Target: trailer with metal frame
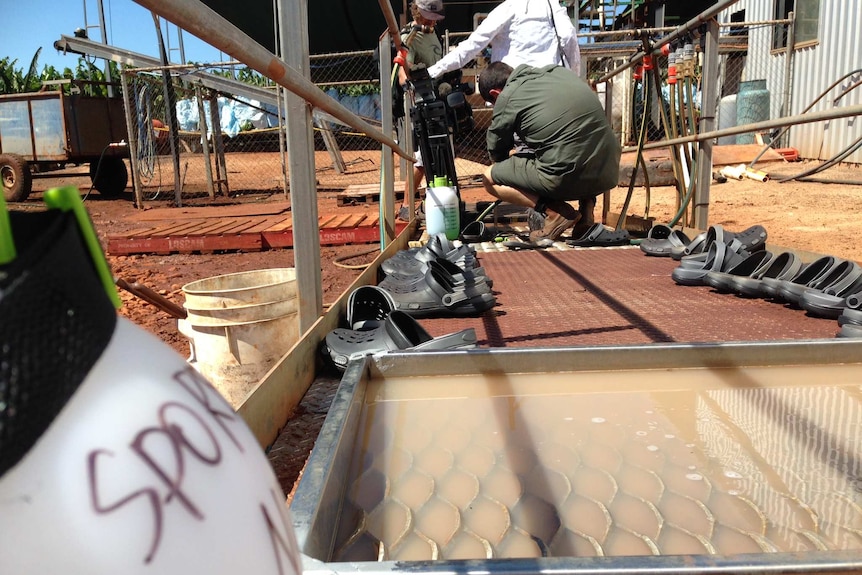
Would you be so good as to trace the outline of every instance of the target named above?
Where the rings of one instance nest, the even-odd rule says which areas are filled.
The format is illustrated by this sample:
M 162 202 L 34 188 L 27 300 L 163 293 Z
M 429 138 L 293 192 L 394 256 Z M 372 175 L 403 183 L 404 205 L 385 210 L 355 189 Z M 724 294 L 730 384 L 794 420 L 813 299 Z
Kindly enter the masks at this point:
M 122 99 L 87 96 L 74 86 L 70 96 L 62 90 L 45 90 L 37 92 L 5 95 L 0 96 L 0 177 L 5 200 L 16 202 L 24 201 L 30 195 L 33 177 L 55 177 L 52 173 L 71 165 L 89 164 L 89 174 L 95 188 L 104 196 L 116 196 L 124 190 L 128 182 L 128 173 L 124 160 L 128 155 L 127 136 Z

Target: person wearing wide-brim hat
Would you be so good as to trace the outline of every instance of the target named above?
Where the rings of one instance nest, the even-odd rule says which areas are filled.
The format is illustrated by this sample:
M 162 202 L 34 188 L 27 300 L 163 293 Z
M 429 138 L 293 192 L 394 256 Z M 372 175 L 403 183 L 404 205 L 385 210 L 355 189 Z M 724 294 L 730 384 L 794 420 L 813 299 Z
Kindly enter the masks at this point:
M 435 25 L 446 16 L 442 0 L 415 0 L 409 5 L 412 21 L 401 31 L 401 39 L 407 49 L 406 65 L 407 69 L 400 68 L 398 72 L 398 81 L 403 87 L 407 82 L 409 73 L 414 67 L 424 65 L 427 69 L 441 59 L 443 54 L 442 45 L 435 29 Z M 426 174 L 421 154 L 417 151 L 414 167 L 414 181 L 417 187 Z M 409 222 L 411 215 L 411 207 L 403 203 L 398 212 L 398 219 Z M 405 182 L 404 202 L 407 201 L 409 191 Z

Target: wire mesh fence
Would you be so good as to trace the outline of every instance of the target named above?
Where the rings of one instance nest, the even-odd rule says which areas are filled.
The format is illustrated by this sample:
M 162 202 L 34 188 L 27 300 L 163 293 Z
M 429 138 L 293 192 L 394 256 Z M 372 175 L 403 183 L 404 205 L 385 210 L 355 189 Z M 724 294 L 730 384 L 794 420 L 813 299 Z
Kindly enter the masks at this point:
M 701 186 L 709 186 L 712 165 L 702 164 L 699 143 L 670 146 L 651 156 L 655 163 L 641 159 L 640 146 L 650 143 L 695 136 L 707 129 L 740 128 L 788 115 L 793 51 L 784 49 L 789 20 L 767 22 L 737 22 L 718 26 L 717 43 L 709 42 L 707 24 L 680 35 L 677 29 L 625 30 L 585 34 L 582 61 L 587 78 L 594 82 L 621 143 L 639 149 L 636 158 L 624 161 L 619 184 L 629 188 L 629 199 L 634 185 L 670 185 L 676 187 L 682 207 L 677 215 L 685 226 L 704 218 L 704 210 L 698 211 L 694 199 Z M 757 132 L 748 131 L 711 140 L 718 145 L 770 144 L 781 133 L 777 130 Z M 728 150 L 723 159 L 746 164 L 766 150 L 759 151 L 741 149 Z M 663 38 L 674 39 L 657 51 Z M 757 40 L 768 37 L 771 46 L 765 46 Z M 703 75 L 711 68 L 711 84 Z
M 376 51 L 311 56 L 311 75 L 314 82 L 331 97 L 375 127 L 381 127 L 384 112 L 381 108 L 380 89 L 392 90 L 395 76 L 379 81 L 379 63 Z M 354 152 L 361 151 L 379 153 L 381 148 L 377 142 L 345 125 L 317 118 L 315 122 L 316 150 L 336 148 L 342 152 L 351 152 L 354 164 L 342 173 L 327 177 L 327 181 L 343 187 L 355 184 L 368 183 L 359 175 L 367 172 L 371 163 L 379 169 L 378 160 Z M 480 97 L 471 93 L 468 97 L 470 112 L 475 122 L 464 122 L 452 116 L 456 174 L 461 183 L 474 181 L 481 172 L 487 156 L 485 149 L 485 129 L 490 118 L 490 108 L 485 110 Z M 406 142 L 405 131 L 412 130 L 408 114 L 404 109 L 384 111 L 392 115 L 397 141 Z M 401 180 L 396 186 L 397 191 L 402 190 L 408 164 L 398 160 L 396 178 Z M 464 84 L 471 89 L 475 86 L 472 70 L 465 70 Z M 332 169 L 337 170 L 318 161 L 318 173 Z M 326 138 L 334 138 L 334 145 L 328 145 Z
M 739 126 L 771 119 L 791 114 L 792 74 L 794 51 L 786 47 L 794 42 L 791 37 L 793 28 L 792 20 L 778 20 L 767 22 L 755 22 L 724 26 L 723 31 L 724 44 L 720 45 L 721 65 L 721 80 L 718 107 L 718 128 Z M 778 132 L 774 131 L 768 134 L 749 133 L 736 135 L 736 144 L 743 144 L 763 140 L 769 143 Z M 719 144 L 732 142 L 729 137 L 719 139 Z
M 652 67 L 639 65 L 629 68 L 597 87 L 613 125 L 623 144 L 635 144 L 644 123 L 648 141 L 658 141 L 672 136 L 687 135 L 696 131 L 703 106 L 703 68 L 704 56 L 703 37 L 696 33 L 671 46 L 668 54 L 652 56 Z M 716 129 L 755 123 L 787 115 L 792 78 L 788 73 L 793 55 L 786 48 L 790 20 L 778 20 L 766 22 L 740 22 L 720 25 L 718 93 L 716 97 Z M 582 62 L 587 79 L 594 81 L 623 66 L 644 47 L 642 40 L 634 36 L 643 34 L 655 42 L 674 28 L 627 30 L 582 34 Z M 748 133 L 719 138 L 718 144 L 748 144 L 770 140 L 771 134 Z M 756 37 L 769 39 L 769 45 L 751 42 L 752 30 L 766 30 Z M 651 100 L 646 97 L 649 90 L 653 96 Z
M 127 122 L 130 128 L 130 150 L 134 175 L 144 200 L 175 196 L 222 195 L 252 191 L 276 191 L 284 189 L 279 122 L 279 116 L 274 89 L 271 103 L 207 88 L 194 78 L 183 74 L 169 74 L 169 90 L 165 82 L 167 69 L 162 71 L 128 69 L 124 73 Z M 176 126 L 176 139 L 170 136 L 172 123 Z
M 286 139 L 279 89 L 265 78 L 247 69 L 206 71 L 188 67 L 167 67 L 163 69 L 125 69 L 127 121 L 131 131 L 133 175 L 139 180 L 143 199 L 187 195 L 285 192 L 289 186 L 285 157 Z M 652 69 L 624 66 L 644 45 L 632 30 L 586 33 L 581 36 L 582 74 L 592 82 L 621 67 L 626 70 L 595 86 L 622 144 L 636 144 L 643 129 L 649 142 L 697 131 L 703 103 L 702 78 L 704 56 L 701 38 L 696 32 L 676 44 L 672 53 L 655 57 Z M 720 25 L 718 94 L 715 103 L 718 129 L 779 117 L 790 107 L 792 50 L 785 50 L 793 27 L 789 19 L 766 22 L 738 22 Z M 315 161 L 319 189 L 344 190 L 352 186 L 380 182 L 381 144 L 317 109 L 313 113 Z M 393 112 L 381 109 L 380 89 L 391 89 L 392 77 L 381 80 L 376 50 L 310 56 L 310 79 L 326 93 L 374 127 L 381 128 L 383 115 Z M 460 185 L 476 184 L 488 161 L 484 138 L 493 113 L 477 93 L 467 93 L 472 121 L 459 125 L 454 135 L 455 167 Z M 462 83 L 471 89 L 487 60 L 481 56 L 462 69 Z M 769 141 L 773 134 L 743 134 L 720 139 L 717 144 L 737 144 Z M 402 190 L 409 164 L 396 158 L 396 191 Z M 396 136 L 403 140 L 410 123 L 408 113 L 401 119 L 395 118 Z M 668 28 L 637 31 L 655 41 L 674 29 Z M 470 32 L 446 32 L 445 44 L 454 46 Z M 204 80 L 214 75 L 231 81 L 214 87 Z M 179 137 L 172 141 L 168 127 L 175 121 Z M 255 98 L 244 94 L 240 86 L 253 85 Z M 167 101 L 174 101 L 175 116 L 169 118 Z M 164 83 L 170 77 L 170 94 Z

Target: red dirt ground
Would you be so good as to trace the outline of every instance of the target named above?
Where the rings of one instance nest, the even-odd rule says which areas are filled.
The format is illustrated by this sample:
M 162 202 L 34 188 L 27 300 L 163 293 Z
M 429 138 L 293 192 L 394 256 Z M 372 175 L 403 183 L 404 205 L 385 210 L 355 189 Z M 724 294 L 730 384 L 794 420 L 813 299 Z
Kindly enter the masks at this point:
M 818 175 L 825 179 L 857 182 L 861 184 L 831 184 L 800 182 L 777 183 L 780 175 L 793 175 L 818 164 L 812 162 L 772 163 L 757 165 L 773 178 L 765 183 L 752 180 L 732 181 L 711 186 L 709 223 L 722 225 L 733 232 L 758 223 L 768 228 L 770 244 L 822 253 L 862 262 L 862 167 L 855 165 L 838 165 Z M 233 272 L 294 265 L 292 248 L 259 252 L 196 254 L 107 256 L 116 277 L 144 285 L 179 305 L 184 301 L 182 286 L 191 281 Z M 186 338 L 178 333 L 174 317 L 121 289 L 124 304 L 120 313 L 155 334 L 183 355 L 188 355 L 189 347 Z M 138 228 L 141 224 L 129 218 L 137 213 L 131 192 L 116 199 L 105 199 L 93 192 L 85 202 L 103 246 L 107 235 Z M 375 245 L 321 246 L 322 286 L 324 303 L 331 303 L 353 282 L 361 270 L 341 267 L 334 260 L 373 249 Z M 645 189 L 636 187 L 628 214 L 653 217 L 657 223 L 667 222 L 673 215 L 677 195 L 672 187 L 655 187 L 650 190 L 648 214 Z M 211 199 L 207 196 L 184 199 L 184 207 L 244 203 L 285 202 L 283 192 L 264 192 Z M 337 192 L 323 182 L 318 196 L 320 213 L 378 212 L 377 203 L 337 206 Z M 39 190 L 65 183 L 57 180 L 36 180 L 39 187 L 23 205 L 10 204 L 10 209 L 35 209 L 42 204 Z M 482 188 L 465 188 L 462 193 L 465 202 L 491 199 Z M 613 190 L 609 210 L 618 212 L 626 195 L 626 187 Z M 145 209 L 170 207 L 172 198 L 145 202 Z M 371 253 L 343 262 L 352 266 L 369 262 L 376 254 Z M 89 185 L 85 180 L 74 180 L 72 184 Z
M 862 262 L 862 187 L 862 166 L 842 164 L 820 174 L 821 178 L 846 182 L 839 184 L 798 182 L 778 183 L 780 175 L 795 175 L 817 164 L 809 162 L 758 164 L 773 179 L 764 183 L 752 180 L 732 181 L 712 185 L 708 221 L 736 232 L 754 224 L 763 224 L 769 232 L 769 242 L 773 245 L 832 255 Z M 293 249 L 280 249 L 271 251 L 197 254 L 107 256 L 115 277 L 148 287 L 180 306 L 184 301 L 182 286 L 192 281 L 233 272 L 279 267 L 294 267 Z M 335 301 L 362 271 L 339 266 L 336 259 L 361 254 L 343 263 L 354 266 L 370 262 L 377 252 L 376 245 L 321 246 L 321 265 L 323 300 L 325 304 Z M 177 318 L 121 289 L 123 305 L 119 313 L 154 334 L 187 358 L 190 350 L 188 342 L 177 330 Z M 142 223 L 133 218 L 141 212 L 134 207 L 131 191 L 116 199 L 103 199 L 96 193 L 87 196 L 85 203 L 103 245 L 108 235 L 140 228 Z M 628 211 L 630 215 L 655 218 L 656 223 L 666 223 L 675 214 L 676 192 L 672 187 L 652 187 L 648 200 L 644 188 L 635 189 Z M 271 462 L 286 494 L 291 494 L 313 440 L 305 437 L 306 449 L 280 449 L 278 456 L 270 456 Z M 184 207 L 276 202 L 285 202 L 285 195 L 278 190 L 211 199 L 207 196 L 183 199 Z M 318 202 L 319 213 L 378 212 L 377 203 L 338 207 L 336 186 L 321 180 Z M 89 186 L 89 180 L 37 180 L 38 190 L 58 185 Z M 462 189 L 463 198 L 467 203 L 492 199 L 480 187 Z M 612 192 L 608 210 L 619 213 L 628 189 L 620 187 Z M 41 193 L 36 190 L 24 204 L 11 204 L 10 209 L 42 209 Z M 171 207 L 172 199 L 145 201 L 145 209 Z M 292 433 L 308 434 L 308 429 L 292 429 Z M 603 207 L 599 201 L 597 217 Z

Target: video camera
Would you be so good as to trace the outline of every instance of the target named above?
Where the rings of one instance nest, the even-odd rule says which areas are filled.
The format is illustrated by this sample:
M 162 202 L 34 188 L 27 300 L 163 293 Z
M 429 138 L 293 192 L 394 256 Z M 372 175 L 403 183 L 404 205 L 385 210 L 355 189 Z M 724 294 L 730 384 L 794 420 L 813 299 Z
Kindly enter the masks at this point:
M 420 66 L 411 70 L 410 83 L 413 94 L 413 105 L 410 110 L 414 136 L 424 161 L 427 181 L 432 182 L 436 176 L 445 176 L 457 187 L 457 180 L 452 146 L 450 142 L 450 133 L 455 134 L 462 130 L 470 129 L 473 125 L 472 110 L 464 95 L 467 90 L 472 91 L 472 87 L 460 82 L 460 71 L 445 76 L 437 86 L 425 67 Z
M 437 91 L 440 97 L 444 100 L 449 111 L 450 124 L 453 129 L 453 134 L 456 140 L 468 131 L 473 129 L 475 123 L 471 106 L 466 98 L 466 96 L 474 93 L 474 85 L 462 82 L 462 71 L 459 69 L 443 75 L 437 85 Z

